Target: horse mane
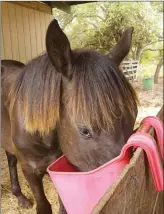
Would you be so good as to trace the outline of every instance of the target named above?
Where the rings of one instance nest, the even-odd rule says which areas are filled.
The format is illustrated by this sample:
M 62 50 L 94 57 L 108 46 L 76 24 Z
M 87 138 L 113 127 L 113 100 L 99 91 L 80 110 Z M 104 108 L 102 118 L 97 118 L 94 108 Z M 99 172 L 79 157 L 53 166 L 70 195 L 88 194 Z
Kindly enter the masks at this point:
M 61 74 L 56 72 L 54 67 L 51 63 L 46 52 L 44 54 L 30 61 L 19 74 L 15 82 L 12 86 L 9 94 L 10 110 L 10 114 L 12 114 L 14 104 L 18 101 L 20 108 L 21 114 L 23 115 L 25 128 L 28 132 L 33 133 L 38 131 L 42 134 L 49 134 L 50 130 L 54 129 L 59 118 L 60 94 Z
M 72 68 L 73 72 L 72 79 L 66 93 L 64 95 L 64 106 L 71 115 L 71 119 L 77 123 L 88 125 L 91 129 L 96 128 L 107 131 L 114 129 L 114 124 L 117 118 L 122 118 L 126 113 L 131 114 L 132 117 L 136 118 L 137 97 L 132 87 L 124 75 L 115 64 L 115 63 L 110 60 L 109 57 L 93 51 L 81 51 L 74 51 L 75 63 Z M 20 73 L 16 81 L 11 88 L 9 97 L 10 101 L 10 114 L 12 113 L 14 105 L 17 100 L 20 106 L 20 110 L 23 115 L 25 128 L 28 132 L 33 133 L 37 131 L 41 134 L 48 134 L 51 130 L 55 128 L 58 121 L 60 122 L 60 115 L 61 83 L 61 74 L 57 72 L 48 57 L 47 52 L 29 62 Z
M 131 85 L 126 78 L 121 70 L 117 67 L 115 63 L 110 60 L 108 56 L 104 56 L 103 54 L 88 50 L 89 51 L 82 51 L 76 52 L 76 65 L 74 69 L 74 81 L 71 93 L 67 93 L 68 95 L 67 100 L 65 97 L 67 108 L 70 112 L 71 117 L 76 123 L 81 124 L 81 122 L 86 125 L 93 130 L 95 128 L 99 130 L 108 131 L 114 131 L 115 127 L 115 123 L 116 119 L 124 117 L 129 113 L 135 120 L 136 116 L 136 111 L 138 100 L 135 92 Z

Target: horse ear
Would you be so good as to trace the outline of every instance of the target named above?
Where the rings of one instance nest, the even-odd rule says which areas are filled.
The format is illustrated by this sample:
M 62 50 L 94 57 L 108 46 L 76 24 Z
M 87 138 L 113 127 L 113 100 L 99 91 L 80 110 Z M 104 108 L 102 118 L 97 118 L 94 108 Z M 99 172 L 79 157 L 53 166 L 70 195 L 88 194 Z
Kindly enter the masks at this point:
M 69 41 L 67 37 L 62 30 L 59 25 L 56 19 L 54 19 L 49 25 L 47 30 L 46 37 L 46 47 L 48 55 L 51 61 L 55 68 L 56 68 L 57 72 L 61 72 L 63 76 L 67 77 L 68 79 L 71 75 L 72 57 L 73 55 L 71 50 Z
M 132 38 L 132 34 L 134 29 L 135 28 L 131 27 L 124 31 L 124 32 L 120 40 L 110 52 L 109 54 L 109 58 L 115 61 L 117 65 L 120 65 L 121 62 L 125 57 L 128 53 L 130 49 L 131 45 Z

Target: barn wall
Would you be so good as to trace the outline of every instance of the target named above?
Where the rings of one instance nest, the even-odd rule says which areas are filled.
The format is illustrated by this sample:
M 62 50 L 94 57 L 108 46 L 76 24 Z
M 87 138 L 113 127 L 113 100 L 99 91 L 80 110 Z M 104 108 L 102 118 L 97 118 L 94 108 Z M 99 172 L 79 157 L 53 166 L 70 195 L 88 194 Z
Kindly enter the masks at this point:
M 1 9 L 2 13 L 1 26 L 1 59 L 11 59 L 20 61 L 24 63 L 39 55 L 45 51 L 45 40 L 46 30 L 50 22 L 53 18 L 52 15 L 44 12 L 22 6 L 9 2 L 1 2 Z M 32 4 L 34 3 L 29 3 Z

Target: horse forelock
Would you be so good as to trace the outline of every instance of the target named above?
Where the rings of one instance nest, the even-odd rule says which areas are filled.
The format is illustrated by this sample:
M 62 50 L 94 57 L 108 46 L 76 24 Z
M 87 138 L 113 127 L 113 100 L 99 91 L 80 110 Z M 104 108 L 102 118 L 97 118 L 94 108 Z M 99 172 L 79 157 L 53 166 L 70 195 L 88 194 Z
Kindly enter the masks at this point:
M 38 131 L 42 134 L 47 134 L 54 129 L 59 118 L 60 94 L 61 74 L 56 72 L 47 55 L 48 54 L 44 54 L 33 60 L 26 65 L 24 69 L 19 75 L 15 83 L 11 88 L 9 97 L 10 101 L 10 115 L 12 112 L 16 100 L 20 107 L 21 113 L 24 119 L 24 125 L 27 131 L 31 133 Z
M 128 112 L 135 120 L 136 114 L 136 109 L 138 101 L 137 97 L 134 90 L 123 74 L 115 64 L 106 56 L 97 53 L 97 52 L 90 51 L 78 53 L 76 58 L 77 62 L 74 67 L 73 83 L 67 98 L 66 107 L 70 114 L 73 121 L 77 123 L 83 123 L 92 129 L 97 128 L 104 131 L 111 131 L 115 129 L 115 123 L 116 119 L 125 116 Z
M 109 131 L 114 130 L 114 123 L 117 118 L 124 116 L 125 112 L 129 112 L 133 118 L 135 115 L 135 111 L 137 103 L 137 97 L 133 89 L 126 79 L 123 74 L 108 57 L 92 51 L 74 51 L 75 59 L 75 64 L 72 66 L 73 72 L 72 78 L 70 84 L 73 86 L 68 88 L 66 92 L 66 97 L 63 98 L 65 107 L 70 114 L 73 121 L 77 123 L 84 123 L 91 128 L 95 127 L 101 130 Z M 11 114 L 15 103 L 17 100 L 21 108 L 21 113 L 24 118 L 25 129 L 31 133 L 38 131 L 42 134 L 47 134 L 56 127 L 57 122 L 61 120 L 59 115 L 61 99 L 61 74 L 57 72 L 51 63 L 46 53 L 42 55 L 28 63 L 18 77 L 10 92 L 10 112 Z

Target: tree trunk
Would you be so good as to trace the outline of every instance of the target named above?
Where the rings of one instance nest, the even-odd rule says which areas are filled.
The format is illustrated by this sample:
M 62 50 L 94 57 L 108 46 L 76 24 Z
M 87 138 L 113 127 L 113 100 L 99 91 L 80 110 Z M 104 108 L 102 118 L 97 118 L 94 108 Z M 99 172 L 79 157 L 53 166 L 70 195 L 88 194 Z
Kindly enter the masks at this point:
M 142 47 L 139 45 L 138 45 L 136 53 L 136 60 L 140 61 L 140 57 L 142 53 Z
M 163 61 L 163 56 L 158 63 L 156 69 L 154 77 L 154 83 L 157 84 L 158 84 L 158 79 L 161 67 L 162 67 Z

